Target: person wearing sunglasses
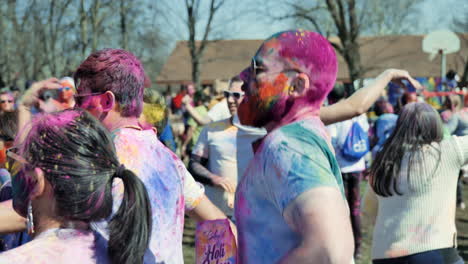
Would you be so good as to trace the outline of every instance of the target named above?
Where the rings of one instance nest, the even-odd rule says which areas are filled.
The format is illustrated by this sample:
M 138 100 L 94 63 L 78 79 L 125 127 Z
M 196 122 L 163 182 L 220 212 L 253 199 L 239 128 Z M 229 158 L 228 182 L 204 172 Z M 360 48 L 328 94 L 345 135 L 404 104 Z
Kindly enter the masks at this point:
M 139 178 L 119 163 L 110 134 L 94 117 L 82 110 L 66 110 L 50 114 L 41 114 L 34 119 L 23 141 L 17 146 L 9 150 L 8 154 L 15 171 L 12 181 L 13 190 L 13 205 L 16 212 L 27 219 L 27 230 L 34 240 L 19 247 L 0 254 L 0 263 L 143 263 L 143 256 L 148 245 L 151 229 L 151 209 L 146 188 Z M 114 183 L 124 184 L 123 199 L 109 225 L 110 233 L 108 242 L 92 229 L 91 222 L 107 218 L 111 215 L 113 208 L 112 190 Z
M 332 146 L 324 125 L 346 120 L 363 113 L 374 103 L 390 81 L 402 78 L 409 79 L 415 88 L 421 86 L 404 70 L 388 70 L 377 77 L 373 83 L 359 90 L 347 99 L 326 107 L 321 107 L 327 95 L 333 87 L 336 79 L 338 62 L 334 50 L 329 41 L 317 33 L 304 30 L 293 30 L 277 33 L 264 41 L 253 58 L 250 66 L 239 75 L 244 82 L 242 89 L 246 94 L 238 110 L 238 115 L 242 125 L 267 128 L 266 136 L 256 146 L 255 155 L 238 185 L 236 195 L 235 214 L 239 235 L 239 255 L 241 263 L 352 263 L 354 246 L 348 206 L 345 198 L 340 170 L 332 150 Z
M 15 110 L 15 99 L 12 93 L 10 92 L 4 92 L 0 93 L 0 112 L 11 112 Z
M 238 107 L 244 97 L 244 92 L 241 90 L 242 82 L 239 77 L 234 77 L 230 82 L 229 89 L 224 92 L 227 107 L 230 113 L 230 117 L 226 119 L 210 123 L 204 127 L 193 149 L 189 164 L 189 169 L 197 181 L 204 183 L 206 196 L 229 217 L 233 218 L 234 195 L 238 180 L 237 167 L 237 140 L 238 128 L 233 125 L 233 118 L 236 116 Z
M 226 219 L 225 215 L 205 196 L 203 187 L 195 181 L 178 157 L 163 145 L 158 139 L 155 129 L 147 129 L 140 124 L 138 119 L 142 112 L 146 76 L 141 62 L 130 52 L 119 49 L 103 49 L 93 53 L 81 63 L 74 75 L 77 91 L 75 107 L 84 109 L 100 121 L 111 132 L 117 155 L 120 161 L 129 169 L 135 172 L 144 184 L 149 194 L 151 205 L 151 214 L 153 225 L 149 246 L 146 252 L 144 263 L 183 263 L 182 240 L 184 217 L 184 212 L 198 221 L 221 219 Z M 25 109 L 38 103 L 38 95 L 42 89 L 56 89 L 60 87 L 57 79 L 52 78 L 34 84 L 23 97 L 22 105 Z M 122 184 L 117 184 L 113 189 L 112 196 L 116 205 L 120 204 L 123 198 L 124 189 Z M 92 225 L 105 238 L 109 237 L 109 221 L 101 221 Z M 21 124 L 27 124 L 27 116 L 20 117 Z M 2 232 L 2 211 L 0 205 L 0 232 Z

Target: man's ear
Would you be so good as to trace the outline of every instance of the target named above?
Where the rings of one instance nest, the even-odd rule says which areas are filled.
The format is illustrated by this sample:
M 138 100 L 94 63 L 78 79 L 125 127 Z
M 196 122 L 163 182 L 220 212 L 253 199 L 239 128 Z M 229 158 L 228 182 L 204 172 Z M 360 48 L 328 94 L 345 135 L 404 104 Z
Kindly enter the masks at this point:
M 99 97 L 101 97 L 101 99 L 100 101 L 102 109 L 104 112 L 108 112 L 114 108 L 115 104 L 115 96 L 112 91 L 107 91 Z
M 293 80 L 291 83 L 291 86 L 289 91 L 289 95 L 293 97 L 300 97 L 304 95 L 309 90 L 310 86 L 310 81 L 309 76 L 303 73 L 299 73 Z
M 33 200 L 38 197 L 39 197 L 44 193 L 46 182 L 45 176 L 43 170 L 40 168 L 36 167 L 33 171 L 32 173 L 33 175 L 32 176 L 35 180 L 36 183 L 35 186 L 30 195 L 30 199 Z

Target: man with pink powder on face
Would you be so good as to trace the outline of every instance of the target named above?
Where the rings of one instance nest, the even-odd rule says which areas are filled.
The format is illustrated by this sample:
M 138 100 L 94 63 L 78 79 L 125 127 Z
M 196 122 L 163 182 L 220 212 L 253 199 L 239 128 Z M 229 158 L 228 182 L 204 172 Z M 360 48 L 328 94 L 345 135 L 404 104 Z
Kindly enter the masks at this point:
M 250 67 L 241 73 L 244 84 L 245 97 L 238 109 L 239 120 L 244 125 L 267 128 L 267 135 L 256 148 L 255 154 L 237 188 L 235 206 L 235 213 L 239 237 L 239 256 L 242 264 L 260 263 L 353 263 L 353 237 L 349 217 L 349 211 L 344 194 L 340 170 L 332 149 L 331 143 L 323 122 L 328 124 L 344 120 L 365 112 L 391 80 L 403 78 L 414 81 L 405 70 L 388 70 L 378 76 L 371 85 L 360 90 L 347 100 L 321 109 L 323 101 L 334 85 L 337 72 L 337 61 L 335 53 L 329 42 L 317 33 L 299 30 L 276 33 L 262 44 L 253 58 Z
M 155 131 L 143 129 L 138 122 L 138 118 L 142 112 L 145 75 L 143 67 L 139 60 L 132 54 L 124 50 L 112 49 L 104 49 L 93 53 L 79 66 L 74 76 L 77 84 L 76 106 L 85 109 L 102 122 L 111 133 L 119 161 L 136 174 L 143 182 L 148 192 L 152 210 L 152 218 L 153 226 L 148 250 L 145 255 L 144 263 L 183 263 L 182 244 L 182 237 L 185 212 L 197 221 L 220 219 L 227 217 L 205 197 L 203 186 L 195 182 L 181 161 L 157 139 Z M 46 89 L 59 89 L 58 79 L 51 78 L 34 84 L 23 98 L 21 106 L 20 127 L 28 121 L 28 107 L 39 104 L 39 108 L 44 109 L 44 102 L 38 100 L 40 91 Z M 113 186 L 114 209 L 118 208 L 124 193 L 122 184 L 119 182 Z M 21 220 L 8 215 L 12 223 L 8 226 L 0 226 L 0 233 L 7 231 L 16 231 L 22 224 Z M 92 226 L 104 236 L 108 238 L 107 222 L 100 222 Z M 0 219 L 4 219 L 2 213 L 0 209 Z

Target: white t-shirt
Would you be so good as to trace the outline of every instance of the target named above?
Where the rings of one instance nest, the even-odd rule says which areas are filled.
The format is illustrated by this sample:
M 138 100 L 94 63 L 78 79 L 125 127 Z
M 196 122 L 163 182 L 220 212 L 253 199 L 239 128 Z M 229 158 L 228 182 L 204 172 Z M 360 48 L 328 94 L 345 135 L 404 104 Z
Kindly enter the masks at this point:
M 227 177 L 237 184 L 237 136 L 238 128 L 232 125 L 229 118 L 217 122 L 213 122 L 205 126 L 200 134 L 197 142 L 193 149 L 192 154 L 208 159 L 207 169 L 212 173 L 222 177 Z M 210 200 L 221 210 L 228 216 L 233 216 L 234 197 L 234 193 L 230 193 L 217 186 L 205 185 L 205 193 Z
M 223 177 L 229 177 L 237 183 L 240 181 L 243 175 L 254 155 L 252 143 L 266 135 L 266 130 L 262 128 L 256 128 L 241 125 L 237 115 L 235 115 L 231 124 L 229 118 L 216 122 L 211 123 L 205 127 L 201 133 L 197 143 L 194 148 L 192 153 L 198 156 L 208 159 L 208 170 L 217 175 Z M 226 215 L 233 216 L 233 203 L 234 195 L 226 192 L 217 187 L 209 186 L 205 186 L 206 194 L 214 204 L 218 206 Z
M 330 135 L 332 140 L 332 144 L 335 150 L 335 154 L 342 173 L 360 172 L 365 170 L 365 162 L 364 157 L 357 161 L 350 161 L 343 157 L 341 153 L 341 150 L 345 142 L 349 132 L 354 122 L 358 122 L 362 129 L 367 133 L 369 129 L 369 125 L 366 114 L 362 114 L 362 115 L 355 117 L 352 119 L 333 124 L 327 126 L 327 129 Z
M 267 132 L 264 128 L 258 128 L 247 126 L 241 125 L 239 119 L 236 114 L 233 118 L 233 123 L 239 130 L 237 136 L 237 160 L 238 182 L 239 182 L 243 176 L 250 162 L 254 158 L 254 153 L 252 143 L 266 136 Z
M 223 99 L 218 103 L 213 106 L 208 112 L 208 116 L 211 120 L 212 122 L 216 122 L 222 120 L 230 118 L 231 116 L 227 103 L 226 99 Z

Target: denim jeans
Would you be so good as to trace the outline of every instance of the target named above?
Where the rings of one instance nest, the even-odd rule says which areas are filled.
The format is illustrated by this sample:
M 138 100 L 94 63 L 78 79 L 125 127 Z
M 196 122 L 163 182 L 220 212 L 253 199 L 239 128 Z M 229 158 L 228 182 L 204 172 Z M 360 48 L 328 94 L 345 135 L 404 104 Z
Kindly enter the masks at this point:
M 360 183 L 362 172 L 355 172 L 353 173 L 342 173 L 344 187 L 346 198 L 348 202 L 351 214 L 351 221 L 355 244 L 355 257 L 359 253 L 362 239 L 361 225 L 360 216 Z
M 373 264 L 428 264 L 426 263 L 435 264 L 463 264 L 464 262 L 462 258 L 458 254 L 457 250 L 454 248 L 447 248 L 443 249 L 438 249 L 419 253 L 407 256 L 395 258 L 387 259 L 383 259 L 373 260 Z

